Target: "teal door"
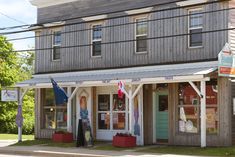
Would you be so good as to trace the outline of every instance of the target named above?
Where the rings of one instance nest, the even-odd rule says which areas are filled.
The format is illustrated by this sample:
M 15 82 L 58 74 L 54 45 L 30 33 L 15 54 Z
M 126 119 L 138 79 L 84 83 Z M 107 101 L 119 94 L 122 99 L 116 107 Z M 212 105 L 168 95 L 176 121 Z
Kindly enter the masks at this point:
M 168 140 L 168 92 L 160 92 L 156 93 L 156 125 L 156 140 Z

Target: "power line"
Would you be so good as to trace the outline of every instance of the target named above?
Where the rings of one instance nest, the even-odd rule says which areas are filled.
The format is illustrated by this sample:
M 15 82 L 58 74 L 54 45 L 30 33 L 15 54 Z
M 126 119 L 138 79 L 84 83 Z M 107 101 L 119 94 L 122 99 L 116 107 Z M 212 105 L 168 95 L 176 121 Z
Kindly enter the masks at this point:
M 20 20 L 14 18 L 5 14 L 1 12 L 0 13 L 0 14 L 10 19 L 19 23 L 26 24 L 28 24 Z
M 154 10 L 147 12 L 144 13 L 151 13 L 166 11 L 179 9 L 191 7 L 196 6 L 207 5 L 216 3 L 220 3 L 224 1 L 229 1 L 227 0 L 222 0 L 218 1 L 213 1 L 197 4 L 186 6 L 175 7 L 163 9 L 158 10 Z M 6 32 L 0 33 L 0 35 L 6 35 L 22 33 L 33 31 L 45 29 L 57 27 L 59 26 L 52 26 L 50 27 L 45 27 L 37 29 L 30 30 L 16 31 L 10 32 Z M 68 26 L 80 24 L 89 23 L 92 21 L 84 21 L 80 22 L 68 23 L 60 25 L 61 26 Z M 132 15 L 120 15 L 122 16 L 109 17 L 102 20 L 104 20 L 115 19 L 125 17 L 134 16 Z M 74 18 L 66 19 L 63 21 L 69 20 L 81 18 L 82 17 L 78 17 Z M 182 0 L 179 1 L 169 2 L 167 4 L 172 3 L 174 3 L 182 1 Z M 39 25 L 43 25 L 42 23 L 38 23 L 40 24 L 36 24 Z M 142 13 L 138 13 L 140 14 L 136 14 L 134 15 L 144 14 Z M 160 4 L 163 5 L 167 3 L 165 3 L 164 4 Z M 121 11 L 116 11 L 119 12 Z
M 187 36 L 195 34 L 203 34 L 214 33 L 226 31 L 235 30 L 235 28 L 228 28 L 224 29 L 220 29 L 208 31 L 197 32 L 193 33 L 187 33 L 179 34 L 164 36 L 152 37 L 144 39 L 140 39 L 143 40 L 148 40 L 146 41 L 150 40 L 159 39 L 167 38 L 171 38 L 183 36 Z M 115 41 L 113 42 L 105 42 L 101 43 L 101 45 L 114 44 L 121 43 L 134 42 L 138 40 L 134 39 L 132 40 Z M 51 48 L 47 48 L 31 49 L 19 50 L 9 51 L 12 52 L 17 52 L 34 51 L 50 50 L 54 49 L 50 47 Z M 73 48 L 78 47 L 86 47 L 94 45 L 92 44 L 85 44 L 83 45 L 79 45 L 65 46 L 59 48 L 61 49 Z
M 179 15 L 175 16 L 160 18 L 148 20 L 146 20 L 146 22 L 150 22 L 164 20 L 172 19 L 177 18 L 186 17 L 194 15 L 199 15 L 213 13 L 225 11 L 234 10 L 235 8 L 226 8 L 228 9 L 223 9 L 208 11 L 196 13 L 190 14 Z M 9 39 L 6 41 L 10 41 L 23 40 L 33 38 L 49 36 L 50 36 L 54 35 L 51 33 L 50 34 L 40 35 L 30 36 L 26 37 L 16 38 Z M 137 22 L 130 22 L 121 24 L 105 26 L 100 27 L 101 29 L 105 28 L 109 28 L 122 26 L 134 24 L 139 23 Z M 74 33 L 78 32 L 87 31 L 94 30 L 91 28 L 87 29 L 85 29 L 70 31 L 61 32 L 61 34 Z
M 155 5 L 151 5 L 145 6 L 144 8 L 157 6 L 166 5 L 179 2 L 186 1 L 184 0 L 176 0 L 174 1 L 173 1 L 165 3 L 160 3 Z M 106 13 L 98 14 L 87 15 L 86 17 L 95 16 L 106 14 L 112 14 L 122 12 L 127 10 L 119 10 L 117 11 L 110 12 Z M 71 18 L 63 19 L 63 21 L 67 21 L 74 20 L 79 18 L 83 18 L 85 16 L 78 16 L 80 17 L 75 17 Z M 13 28 L 16 28 L 25 27 L 25 25 L 20 25 L 16 26 L 13 26 Z M 39 24 L 34 24 L 28 25 L 26 26 L 38 25 L 42 25 L 47 23 L 37 23 Z M 132 8 L 131 10 L 140 9 L 144 7 L 135 7 L 136 8 Z M 3 29 L 7 30 L 8 28 L 11 29 L 11 27 L 3 27 L 5 28 L 0 28 L 1 31 L 1 29 L 5 30 Z M 49 21 L 51 22 L 46 22 L 48 23 L 59 22 L 57 21 Z

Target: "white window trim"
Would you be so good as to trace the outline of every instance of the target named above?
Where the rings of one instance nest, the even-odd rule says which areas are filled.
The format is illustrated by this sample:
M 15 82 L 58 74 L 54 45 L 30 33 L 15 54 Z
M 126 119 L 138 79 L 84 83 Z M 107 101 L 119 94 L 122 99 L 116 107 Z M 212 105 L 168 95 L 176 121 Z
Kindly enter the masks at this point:
M 189 34 L 191 33 L 189 32 L 192 30 L 199 29 L 203 29 L 203 22 L 202 25 L 201 27 L 192 27 L 191 29 L 190 25 L 190 12 L 194 11 L 198 11 L 199 10 L 203 11 L 203 8 L 201 7 L 197 8 L 188 9 L 188 16 L 189 14 L 188 19 L 188 34 Z M 190 36 L 191 35 L 188 35 L 188 48 L 191 49 L 202 48 L 203 46 L 203 42 L 201 46 L 190 46 Z M 203 19 L 201 20 L 203 21 Z
M 148 51 L 148 41 L 147 44 L 147 50 L 146 51 L 138 52 L 137 51 L 137 37 L 147 36 L 146 37 L 147 39 L 148 35 L 148 22 L 147 23 L 147 30 L 146 34 L 137 35 L 137 20 L 146 19 L 148 21 L 149 19 L 147 15 L 146 16 L 142 16 L 134 18 L 135 26 L 134 30 L 135 28 L 135 54 L 146 54 Z
M 97 25 L 101 25 L 102 28 L 104 24 L 103 22 L 97 22 L 99 23 L 94 23 L 90 25 L 91 31 L 91 58 L 101 58 L 102 56 L 102 44 L 101 47 L 101 55 L 97 56 L 93 56 L 93 42 L 101 41 L 102 43 L 103 31 L 103 27 L 101 31 L 102 32 L 101 39 L 97 39 L 93 40 L 93 27 Z
M 58 46 L 61 47 L 61 44 L 54 44 L 54 33 L 57 32 L 61 32 L 61 29 L 56 29 L 51 31 L 52 35 L 52 54 L 51 58 L 52 56 L 52 61 L 56 61 L 54 62 L 59 61 L 61 61 L 61 50 L 60 53 L 60 59 L 54 59 L 54 47 Z M 62 37 L 62 35 L 60 36 Z M 60 39 L 62 40 L 62 38 Z M 62 42 L 63 41 L 61 41 L 61 42 Z
M 96 94 L 96 117 L 97 121 L 96 125 L 97 131 L 102 132 L 108 132 L 106 131 L 115 132 L 128 132 L 129 120 L 128 104 L 128 100 L 126 96 L 125 99 L 125 101 L 126 105 L 125 103 L 126 108 L 125 111 L 112 111 L 113 105 L 113 95 L 118 93 L 112 92 L 100 92 Z M 125 113 L 125 129 L 120 130 L 119 128 L 119 130 L 113 129 L 113 113 Z M 110 110 L 108 111 L 97 111 L 99 110 L 98 107 L 99 103 L 98 100 L 98 96 L 101 95 L 109 95 L 110 97 Z M 110 115 L 110 129 L 99 129 L 98 114 L 100 113 L 109 113 Z

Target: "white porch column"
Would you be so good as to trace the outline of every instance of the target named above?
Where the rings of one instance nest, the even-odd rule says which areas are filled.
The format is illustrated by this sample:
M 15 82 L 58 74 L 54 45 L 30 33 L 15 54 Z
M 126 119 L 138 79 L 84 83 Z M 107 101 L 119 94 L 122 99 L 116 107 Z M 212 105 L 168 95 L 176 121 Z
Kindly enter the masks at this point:
M 23 98 L 21 98 L 22 92 L 20 88 L 18 91 L 19 92 L 18 95 L 18 100 L 19 98 L 18 105 L 21 106 L 22 106 L 23 102 Z M 22 127 L 18 127 L 18 142 L 22 142 Z
M 132 85 L 130 85 L 129 88 L 129 95 L 128 93 L 129 97 L 129 131 L 132 135 L 133 131 L 132 119 L 133 115 L 132 117 L 133 113 L 132 100 L 133 100 L 132 95 Z
M 202 93 L 201 102 L 201 147 L 206 147 L 206 81 L 201 81 L 201 95 Z
M 18 92 L 18 105 L 21 106 L 21 115 L 22 115 L 23 101 L 23 99 L 25 95 L 29 89 L 25 89 L 22 93 L 22 91 L 19 87 Z M 22 142 L 22 127 L 18 127 L 18 142 Z
M 72 125 L 71 123 L 72 119 L 71 121 L 72 113 L 72 100 L 70 99 L 68 99 L 67 108 L 67 130 L 68 132 L 72 132 Z M 72 89 L 71 87 L 68 87 L 67 90 L 68 97 L 71 97 Z
M 72 116 L 72 100 L 76 94 L 79 88 L 79 86 L 77 86 L 72 93 L 72 87 L 68 87 L 67 92 L 69 99 L 68 97 L 67 110 L 67 130 L 68 132 L 72 132 L 72 118 L 71 120 Z

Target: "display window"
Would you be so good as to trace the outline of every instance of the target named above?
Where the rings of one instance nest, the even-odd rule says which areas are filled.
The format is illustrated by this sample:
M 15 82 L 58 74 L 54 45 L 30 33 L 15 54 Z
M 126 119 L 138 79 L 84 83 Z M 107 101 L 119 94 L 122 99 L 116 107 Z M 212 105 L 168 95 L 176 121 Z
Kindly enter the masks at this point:
M 128 115 L 127 110 L 126 103 L 126 99 L 124 95 L 123 98 L 119 98 L 118 95 L 119 94 L 99 94 L 98 97 L 98 129 L 101 130 L 125 130 L 126 128 L 126 123 L 127 119 L 126 116 Z
M 200 124 L 200 98 L 196 92 L 191 86 L 189 83 L 179 83 L 178 86 L 178 99 L 179 97 L 177 109 L 178 107 L 178 131 L 182 133 L 197 133 L 199 132 Z M 217 79 L 213 79 L 210 81 L 206 82 L 206 123 L 207 133 L 210 134 L 218 133 L 218 126 L 219 122 L 218 111 L 218 103 L 217 105 L 218 99 L 217 95 L 218 91 L 218 86 Z M 200 90 L 200 83 L 195 83 L 198 87 Z
M 44 129 L 55 129 L 66 130 L 67 128 L 67 104 L 57 105 L 55 103 L 55 99 L 53 89 L 49 88 L 47 89 L 43 89 L 42 88 L 43 109 L 42 107 L 43 113 L 42 111 L 43 117 L 43 125 L 42 125 Z M 64 89 L 65 91 L 67 90 L 65 89 Z

